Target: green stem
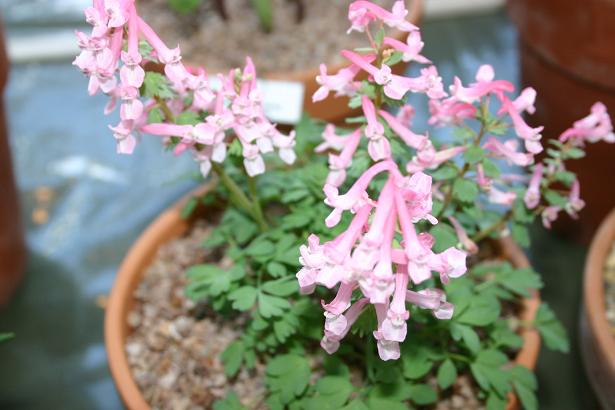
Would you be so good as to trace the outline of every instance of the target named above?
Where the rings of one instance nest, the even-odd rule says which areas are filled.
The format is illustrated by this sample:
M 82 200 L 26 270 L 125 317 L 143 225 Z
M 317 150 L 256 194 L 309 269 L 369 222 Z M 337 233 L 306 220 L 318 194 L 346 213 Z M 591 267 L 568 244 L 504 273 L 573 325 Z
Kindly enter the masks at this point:
M 459 354 L 452 353 L 448 353 L 448 357 L 454 360 L 460 361 L 466 363 L 471 363 L 471 360 L 468 358 Z
M 512 210 L 509 210 L 497 221 L 483 230 L 479 232 L 470 239 L 474 242 L 477 243 L 486 238 L 494 232 L 498 231 L 505 227 L 509 220 L 512 216 Z
M 246 196 L 236 183 L 230 178 L 221 165 L 214 162 L 212 162 L 212 168 L 224 186 L 229 190 L 231 201 L 250 215 L 258 224 L 261 231 L 264 232 L 267 228 L 266 224 L 263 225 L 264 221 L 257 216 L 254 205 Z
M 248 176 L 248 185 L 250 194 L 252 201 L 254 212 L 255 218 L 262 232 L 266 231 L 269 228 L 264 216 L 260 202 L 257 192 L 256 185 L 256 179 L 252 177 Z

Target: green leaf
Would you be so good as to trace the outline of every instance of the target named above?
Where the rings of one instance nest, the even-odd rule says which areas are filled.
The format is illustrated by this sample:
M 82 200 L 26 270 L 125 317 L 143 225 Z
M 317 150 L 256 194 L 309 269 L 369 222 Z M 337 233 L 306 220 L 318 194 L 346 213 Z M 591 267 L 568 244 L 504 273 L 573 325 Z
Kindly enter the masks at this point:
M 582 149 L 578 148 L 567 148 L 565 152 L 565 159 L 569 158 L 574 159 L 579 159 L 584 157 L 585 153 Z
M 454 364 L 450 359 L 446 359 L 440 366 L 437 373 L 437 381 L 439 385 L 442 389 L 446 389 L 452 385 L 455 381 L 457 377 L 457 370 Z
M 191 215 L 198 205 L 199 201 L 199 199 L 195 197 L 190 197 L 182 207 L 181 210 L 181 214 L 180 214 L 182 219 L 188 219 Z
M 466 310 L 461 313 L 457 319 L 458 322 L 469 325 L 476 326 L 486 326 L 492 323 L 498 319 L 500 312 L 500 304 L 497 299 L 492 295 L 485 294 L 481 295 L 474 295 L 470 303 Z
M 399 63 L 403 58 L 403 52 L 397 51 L 395 51 L 386 59 L 385 63 L 389 66 L 393 66 Z
M 196 11 L 202 2 L 202 0 L 168 0 L 169 7 L 176 12 L 182 14 L 190 14 Z
M 326 376 L 319 379 L 314 386 L 317 393 L 316 400 L 312 399 L 306 407 L 306 410 L 337 410 L 344 406 L 354 389 L 354 387 L 346 377 L 334 376 Z
M 296 202 L 309 196 L 310 194 L 309 190 L 305 187 L 301 187 L 301 188 L 294 189 L 284 193 L 281 198 L 281 202 L 288 204 L 289 203 Z
M 466 325 L 458 324 L 457 325 L 461 334 L 462 339 L 465 344 L 472 353 L 477 353 L 480 349 L 481 346 L 479 337 L 472 327 Z
M 206 295 L 217 296 L 229 290 L 232 281 L 237 280 L 246 275 L 242 267 L 235 265 L 230 270 L 225 270 L 215 265 L 204 264 L 202 265 L 196 265 L 189 268 L 186 274 L 191 281 L 186 288 L 187 295 L 191 298 L 197 300 Z
M 348 404 L 339 410 L 370 410 L 364 403 L 357 399 L 355 399 Z
M 434 364 L 430 358 L 426 350 L 413 344 L 404 346 L 404 353 L 402 356 L 403 373 L 404 377 L 412 380 L 419 379 L 428 373 L 432 368 Z
M 436 169 L 435 171 L 430 173 L 430 174 L 434 180 L 444 180 L 453 178 L 458 175 L 458 171 L 455 167 L 448 165 L 443 165 Z
M 258 296 L 258 300 L 259 306 L 258 305 L 259 313 L 265 318 L 269 318 L 273 316 L 280 316 L 284 314 L 285 310 L 288 310 L 291 306 L 289 302 L 285 299 L 275 296 L 271 296 L 261 292 Z
M 418 384 L 410 387 L 411 394 L 410 399 L 415 403 L 419 405 L 425 405 L 434 403 L 437 399 L 437 395 L 435 390 L 430 386 L 426 384 Z
M 542 303 L 538 310 L 535 321 L 535 325 L 542 337 L 546 345 L 549 349 L 559 351 L 565 353 L 569 352 L 569 343 L 565 328 L 556 317 L 552 309 L 547 304 Z
M 243 356 L 245 347 L 242 341 L 235 341 L 228 345 L 220 356 L 224 366 L 225 373 L 228 377 L 232 377 L 236 375 L 240 368 L 243 360 Z
M 172 98 L 174 94 L 166 77 L 162 74 L 150 71 L 147 71 L 145 74 L 144 81 L 142 87 L 141 95 L 150 98 L 158 97 L 162 99 L 167 99 Z
M 148 124 L 149 123 L 160 123 L 164 121 L 164 115 L 160 109 L 158 108 L 154 108 L 149 111 L 147 119 Z
M 229 391 L 226 395 L 224 399 L 215 401 L 213 404 L 213 410 L 247 410 L 247 408 L 242 405 L 237 395 L 234 391 Z
M 376 44 L 378 47 L 382 46 L 383 41 L 386 33 L 383 27 L 375 34 L 374 40 Z
M 527 268 L 528 269 L 518 269 L 503 273 L 499 275 L 498 280 L 499 283 L 506 288 L 519 295 L 526 297 L 530 296 L 530 290 L 539 289 L 543 286 L 542 280 L 538 274 L 531 269 Z
M 2 343 L 12 339 L 16 336 L 15 335 L 14 333 L 0 333 L 0 343 Z
M 185 111 L 178 115 L 176 119 L 176 123 L 180 125 L 195 125 L 201 122 L 201 118 L 200 118 L 198 113 L 191 111 Z
M 487 400 L 486 404 L 487 410 L 505 410 L 508 402 L 506 399 L 500 397 L 496 394 L 489 394 L 488 400 Z
M 268 263 L 267 268 L 268 273 L 273 277 L 280 277 L 286 275 L 287 270 L 286 270 L 285 266 L 280 263 L 273 261 Z
M 548 201 L 550 205 L 553 205 L 558 206 L 563 208 L 567 205 L 568 199 L 556 192 L 552 190 L 548 190 L 544 192 L 544 196 L 547 201 Z
M 258 293 L 256 288 L 249 286 L 243 286 L 230 293 L 228 297 L 232 302 L 232 307 L 237 310 L 241 311 L 245 311 L 250 309 L 254 304 Z
M 479 191 L 478 186 L 473 180 L 467 179 L 457 179 L 453 186 L 453 196 L 463 202 L 471 203 L 475 201 Z
M 298 212 L 292 213 L 287 215 L 283 217 L 282 222 L 285 228 L 299 228 L 304 227 L 308 225 L 312 222 L 312 215 L 305 212 Z
M 432 228 L 429 232 L 435 238 L 435 243 L 433 249 L 434 251 L 439 253 L 451 247 L 455 247 L 458 242 L 458 238 L 456 234 L 454 229 L 448 224 L 444 222 L 440 222 Z
M 267 240 L 254 240 L 248 247 L 245 251 L 248 255 L 256 257 L 260 257 L 270 255 L 272 256 L 276 249 L 273 243 Z
M 538 409 L 538 402 L 535 393 L 530 389 L 518 381 L 514 381 L 513 384 L 516 393 L 520 400 L 522 405 L 525 410 L 534 410 Z
M 370 396 L 368 400 L 368 406 L 369 410 L 408 410 L 408 407 L 404 404 L 398 401 L 391 400 L 383 398 L 376 397 Z
M 483 160 L 485 154 L 484 150 L 480 147 L 475 145 L 472 145 L 464 152 L 463 156 L 466 161 L 471 164 L 475 164 Z
M 491 178 L 499 178 L 500 174 L 500 171 L 498 166 L 491 160 L 485 157 L 482 161 L 483 169 L 486 177 Z
M 270 294 L 277 296 L 286 297 L 298 292 L 299 288 L 297 280 L 293 277 L 289 278 L 283 278 L 273 281 L 266 282 L 262 287 L 263 290 Z
M 266 369 L 266 383 L 270 391 L 274 394 L 279 394 L 281 404 L 287 404 L 292 401 L 295 397 L 300 396 L 305 390 L 309 383 L 311 372 L 307 358 L 297 355 L 291 354 L 275 356 L 269 362 Z
M 524 225 L 516 223 L 512 224 L 511 232 L 512 238 L 522 247 L 529 247 L 530 243 L 530 239 L 529 232 L 528 228 Z

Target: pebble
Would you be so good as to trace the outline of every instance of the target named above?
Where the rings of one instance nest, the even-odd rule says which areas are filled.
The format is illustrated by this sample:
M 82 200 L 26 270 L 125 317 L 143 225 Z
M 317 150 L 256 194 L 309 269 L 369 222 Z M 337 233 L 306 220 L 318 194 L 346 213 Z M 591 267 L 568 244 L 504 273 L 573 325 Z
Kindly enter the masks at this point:
M 184 59 L 206 66 L 208 72 L 225 72 L 232 67 L 242 67 L 245 63 L 245 56 L 251 56 L 260 72 L 274 72 L 315 68 L 321 63 L 329 64 L 343 62 L 342 57 L 338 54 L 340 50 L 367 46 L 367 40 L 363 34 L 354 32 L 350 35 L 345 34 L 350 25 L 347 18 L 348 0 L 304 0 L 305 8 L 305 15 L 302 23 L 297 23 L 295 17 L 296 7 L 294 2 L 286 0 L 271 0 L 274 13 L 273 32 L 269 34 L 262 32 L 256 13 L 246 0 L 224 0 L 230 20 L 225 22 L 207 4 L 203 4 L 196 12 L 183 16 L 169 11 L 168 0 L 141 0 L 140 11 L 144 18 L 158 33 L 167 44 L 172 45 L 180 44 Z M 390 9 L 394 0 L 371 0 Z

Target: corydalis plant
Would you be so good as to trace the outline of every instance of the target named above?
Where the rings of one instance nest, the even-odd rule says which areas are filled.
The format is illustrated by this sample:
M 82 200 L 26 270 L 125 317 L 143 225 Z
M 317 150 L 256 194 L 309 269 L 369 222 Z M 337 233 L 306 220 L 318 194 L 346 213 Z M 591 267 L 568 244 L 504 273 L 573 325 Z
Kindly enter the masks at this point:
M 418 28 L 405 21 L 406 11 L 403 1 L 397 1 L 390 12 L 367 1 L 354 1 L 349 8 L 350 29 L 365 33 L 370 46 L 354 51 L 341 51 L 351 65 L 330 76 L 324 64 L 317 80 L 321 86 L 312 97 L 318 102 L 331 94 L 351 97 L 351 104 L 362 107 L 361 125 L 349 134 L 337 135 L 333 126 L 327 126 L 318 152 L 329 152 L 330 172 L 324 187 L 325 201 L 333 210 L 326 220 L 327 227 L 336 226 L 345 210 L 355 215 L 346 230 L 336 238 L 323 244 L 313 234 L 301 249 L 301 268 L 297 277 L 303 293 L 312 293 L 318 284 L 330 289 L 337 287 L 337 294 L 331 302 L 322 304 L 325 311 L 325 328 L 321 346 L 329 353 L 335 352 L 356 321 L 373 305 L 378 325 L 373 332 L 381 360 L 400 358 L 399 344 L 407 337 L 408 304 L 431 310 L 437 319 L 451 319 L 455 307 L 447 301 L 445 287 L 425 288 L 424 283 L 433 284 L 432 273 L 437 272 L 443 284 L 466 273 L 466 253 L 477 253 L 480 240 L 512 235 L 524 246 L 529 241 L 525 226 L 539 214 L 548 228 L 561 209 L 574 217 L 584 204 L 580 198 L 579 180 L 564 167 L 564 160 L 582 156 L 581 146 L 586 142 L 614 141 L 611 122 L 603 104 L 597 103 L 588 117 L 577 122 L 555 142 L 541 162 L 534 165 L 535 155 L 543 152 L 542 127 L 530 127 L 521 115 L 534 112 L 535 91 L 528 87 L 516 98 L 510 97 L 515 88 L 509 81 L 496 80 L 493 67 L 481 65 L 472 84 L 464 85 L 457 76 L 446 94 L 436 68 L 421 53 L 423 45 Z M 427 123 L 439 127 L 446 126 L 456 128 L 456 138 L 451 144 L 437 146 L 427 132 L 412 132 L 414 108 L 403 103 L 409 92 L 426 95 L 431 115 Z M 372 163 L 342 196 L 337 189 L 344 185 L 354 157 L 359 157 L 362 137 L 367 141 L 367 153 Z M 417 77 L 395 75 L 390 67 L 402 60 L 426 64 Z M 384 26 L 410 32 L 405 43 L 385 36 Z M 381 109 L 384 103 L 401 107 L 396 117 Z M 367 72 L 368 80 L 361 82 L 354 80 L 361 71 Z M 398 163 L 404 164 L 409 176 L 401 173 Z M 431 251 L 437 240 L 442 253 Z M 387 176 L 377 183 L 376 176 L 384 172 Z M 504 138 L 510 129 L 513 138 Z
M 135 148 L 139 133 L 159 135 L 167 145 L 172 145 L 176 154 L 191 150 L 205 177 L 209 173 L 212 163 L 224 162 L 228 145 L 233 141 L 228 133 L 233 132 L 241 143 L 245 168 L 249 176 L 261 174 L 266 169 L 261 155 L 277 149 L 284 162 L 294 162 L 294 135 L 284 136 L 265 117 L 262 105 L 262 98 L 256 86 L 256 70 L 249 57 L 243 70 L 235 69 L 226 75 L 220 74 L 213 81 L 202 68 L 189 68 L 183 65 L 179 47 L 171 49 L 165 45 L 155 32 L 138 14 L 133 0 L 94 0 L 93 5 L 86 10 L 86 21 L 94 26 L 90 35 L 77 31 L 79 47 L 82 51 L 73 64 L 89 77 L 88 91 L 92 96 L 100 90 L 111 97 L 104 113 L 110 113 L 120 99 L 120 123 L 110 127 L 116 140 L 118 153 L 131 154 Z M 164 65 L 164 77 L 154 72 L 146 72 L 147 62 L 157 62 Z

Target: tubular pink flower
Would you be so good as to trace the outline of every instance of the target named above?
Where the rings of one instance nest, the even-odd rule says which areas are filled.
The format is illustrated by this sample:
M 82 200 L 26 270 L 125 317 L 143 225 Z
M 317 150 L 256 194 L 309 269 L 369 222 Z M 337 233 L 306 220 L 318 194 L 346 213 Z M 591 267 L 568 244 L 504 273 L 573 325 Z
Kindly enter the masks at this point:
M 320 64 L 320 75 L 316 76 L 316 81 L 320 86 L 318 90 L 313 94 L 312 99 L 313 102 L 318 102 L 327 98 L 330 92 L 335 92 L 335 96 L 351 96 L 355 94 L 359 87 L 359 86 L 354 83 L 354 79 L 360 70 L 360 68 L 354 64 L 348 67 L 340 69 L 335 75 L 327 75 L 327 68 L 325 64 Z M 372 55 L 371 60 L 375 59 Z
M 132 154 L 137 143 L 136 139 L 132 133 L 133 131 L 131 121 L 121 121 L 116 127 L 108 126 L 112 132 L 114 137 L 117 141 L 116 150 L 118 154 Z
M 489 195 L 488 199 L 490 203 L 511 206 L 514 202 L 517 196 L 517 194 L 513 192 L 504 192 L 500 190 L 493 186 L 489 189 Z
M 336 135 L 336 128 L 334 124 L 327 124 L 322 134 L 324 142 L 320 143 L 315 149 L 315 153 L 320 153 L 325 152 L 329 150 L 337 151 L 338 152 L 342 150 L 346 144 L 348 135 Z
M 453 125 L 459 124 L 465 120 L 476 116 L 477 109 L 474 105 L 458 101 L 453 97 L 442 100 L 434 99 L 429 100 L 429 107 L 431 115 L 428 121 L 429 124 L 438 126 Z
M 452 216 L 447 217 L 454 228 L 459 241 L 463 247 L 471 254 L 476 254 L 478 251 L 478 246 L 470 239 L 465 230 L 461 224 L 457 219 Z
M 574 219 L 578 218 L 578 212 L 582 210 L 585 206 L 585 202 L 580 198 L 580 182 L 576 178 L 571 187 L 571 190 L 569 194 L 568 201 L 565 207 L 566 212 Z
M 325 334 L 321 342 L 321 346 L 327 353 L 332 354 L 336 352 L 339 348 L 340 342 L 346 335 L 352 326 L 363 312 L 363 311 L 368 301 L 366 297 L 357 301 L 347 310 L 345 315 L 340 315 L 344 317 L 340 322 L 345 324 L 345 326 L 341 331 L 339 326 L 330 326 L 335 332 L 328 331 L 325 328 Z M 328 317 L 327 320 L 331 322 L 336 321 L 337 318 L 333 317 Z
M 407 272 L 405 272 L 395 274 L 395 289 L 392 302 L 389 307 L 386 319 L 383 320 L 382 325 L 382 334 L 386 340 L 398 342 L 402 342 L 405 340 L 407 332 L 407 326 L 406 322 L 410 316 L 405 306 L 405 298 L 409 279 Z
M 540 191 L 540 185 L 542 180 L 544 165 L 540 163 L 535 166 L 532 176 L 530 180 L 529 185 L 524 197 L 524 203 L 528 209 L 533 209 L 537 207 L 540 201 L 541 196 Z
M 376 311 L 378 322 L 378 330 L 374 331 L 373 335 L 377 342 L 377 347 L 380 359 L 386 361 L 399 359 L 400 353 L 399 342 L 386 339 L 382 330 L 382 326 L 387 317 L 388 304 L 376 304 L 374 306 Z
M 533 155 L 530 153 L 524 154 L 526 153 L 517 152 L 518 145 L 515 140 L 509 140 L 504 143 L 500 142 L 496 137 L 490 137 L 483 146 L 483 148 L 492 152 L 496 158 L 504 158 L 510 163 L 524 167 L 530 165 L 533 161 Z
M 440 151 L 436 151 L 430 142 L 427 146 L 417 152 L 417 153 L 406 166 L 407 172 L 414 173 L 422 171 L 426 169 L 434 169 L 443 163 L 448 161 L 466 150 L 466 146 L 459 146 L 446 149 Z
M 323 136 L 330 138 L 316 148 L 318 150 L 322 150 L 328 147 L 334 148 L 340 146 L 342 151 L 339 155 L 329 154 L 329 167 L 330 171 L 327 177 L 326 184 L 330 185 L 337 188 L 342 185 L 346 178 L 346 169 L 351 165 L 353 156 L 360 142 L 361 136 L 361 129 L 358 129 L 348 136 L 339 137 L 334 134 L 330 134 L 329 137 L 325 136 L 327 130 Z M 330 130 L 335 128 L 332 125 Z M 341 146 L 336 144 L 340 143 L 341 140 Z
M 423 149 L 428 143 L 428 138 L 424 135 L 415 134 L 415 133 L 405 126 L 396 118 L 384 110 L 380 110 L 379 113 L 385 120 L 394 132 L 409 146 L 418 150 Z
M 540 142 L 542 135 L 540 134 L 544 128 L 543 126 L 533 128 L 528 125 L 523 119 L 512 103 L 507 99 L 503 99 L 503 106 L 507 111 L 511 119 L 517 135 L 524 140 L 526 150 L 534 155 L 542 152 L 543 148 Z
M 374 103 L 365 95 L 362 98 L 362 105 L 364 114 L 367 120 L 367 124 L 365 128 L 365 134 L 369 141 L 368 144 L 368 152 L 370 156 L 374 161 L 378 161 L 391 158 L 391 150 L 389 142 L 384 133 L 384 126 L 377 120 Z
M 469 85 L 467 88 L 462 85 L 461 80 L 457 77 L 454 78 L 454 84 L 450 86 L 450 94 L 459 101 L 472 104 L 488 94 L 501 94 L 505 92 L 514 92 L 514 87 L 510 82 L 503 80 L 493 80 L 494 74 L 492 66 L 488 65 L 482 65 L 478 70 L 476 76 L 476 82 Z
M 354 31 L 364 32 L 366 28 L 372 21 L 379 20 L 388 26 L 403 31 L 410 32 L 419 29 L 405 19 L 408 13 L 403 0 L 396 1 L 391 12 L 384 9 L 369 1 L 357 0 L 350 4 L 349 9 L 348 17 L 352 25 L 347 33 Z
M 550 229 L 552 225 L 552 221 L 553 222 L 557 219 L 559 211 L 562 209 L 558 206 L 553 206 L 555 205 L 545 208 L 544 210 L 541 214 L 542 223 L 545 228 Z
M 325 203 L 335 209 L 330 214 L 326 220 L 326 226 L 331 227 L 337 225 L 343 212 L 353 209 L 366 203 L 368 197 L 366 191 L 369 184 L 374 177 L 381 172 L 386 171 L 390 172 L 397 178 L 402 178 L 396 164 L 392 161 L 383 161 L 374 165 L 367 170 L 362 175 L 349 190 L 346 194 L 340 196 L 336 187 L 327 184 L 323 189 L 326 196 Z
M 512 103 L 515 110 L 520 113 L 525 112 L 532 114 L 535 112 L 535 107 L 534 105 L 537 93 L 535 89 L 531 87 L 526 87 L 521 93 Z
M 327 304 L 321 299 L 321 304 L 324 310 L 334 315 L 339 315 L 346 311 L 350 305 L 353 289 L 354 291 L 354 285 L 351 284 L 341 283 L 338 289 L 338 291 L 333 301 Z
M 359 280 L 363 293 L 368 296 L 372 304 L 384 303 L 388 301 L 395 288 L 394 277 L 392 269 L 392 242 L 394 238 L 395 228 L 395 212 L 392 208 L 384 228 L 382 241 L 380 249 L 380 253 L 378 261 L 371 275 L 366 275 Z
M 412 121 L 415 115 L 416 111 L 412 105 L 406 104 L 400 108 L 395 118 L 400 125 L 404 128 L 409 129 L 412 125 Z
M 424 64 L 428 64 L 432 62 L 420 54 L 424 46 L 424 43 L 421 38 L 420 32 L 418 31 L 413 31 L 408 35 L 406 44 L 393 38 L 387 37 L 384 38 L 383 43 L 403 53 L 402 60 L 405 62 L 415 61 Z
M 591 108 L 591 113 L 587 116 L 575 122 L 572 127 L 562 133 L 559 138 L 560 142 L 565 142 L 569 140 L 573 141 L 574 145 L 583 146 L 586 141 L 592 143 L 602 140 L 609 143 L 615 143 L 615 137 L 612 122 L 605 105 L 601 102 L 596 102 Z

